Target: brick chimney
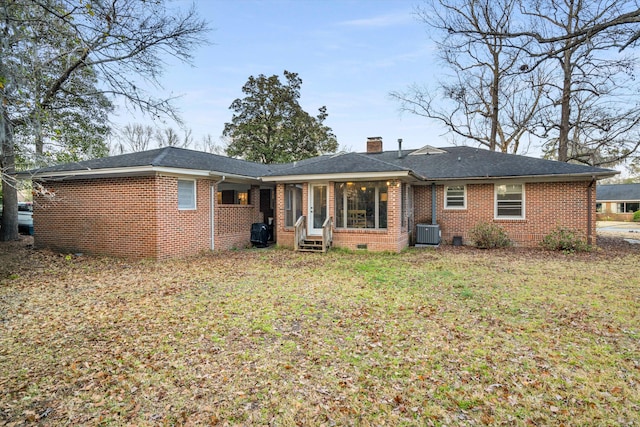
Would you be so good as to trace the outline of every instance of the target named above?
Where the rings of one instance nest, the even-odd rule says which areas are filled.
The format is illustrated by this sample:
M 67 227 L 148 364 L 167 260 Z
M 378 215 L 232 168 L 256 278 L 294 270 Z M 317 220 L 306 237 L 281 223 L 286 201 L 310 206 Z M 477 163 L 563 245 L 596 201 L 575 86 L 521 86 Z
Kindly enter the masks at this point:
M 367 153 L 379 153 L 383 151 L 382 137 L 368 137 L 367 140 Z

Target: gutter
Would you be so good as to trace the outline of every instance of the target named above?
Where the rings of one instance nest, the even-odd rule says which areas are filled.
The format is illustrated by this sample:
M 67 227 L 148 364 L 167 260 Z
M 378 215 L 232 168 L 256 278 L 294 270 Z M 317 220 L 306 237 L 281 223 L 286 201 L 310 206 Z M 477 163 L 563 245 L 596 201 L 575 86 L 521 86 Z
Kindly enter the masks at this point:
M 593 203 L 592 196 L 594 184 L 596 183 L 596 177 L 592 175 L 592 179 L 589 184 L 587 188 L 587 244 L 592 246 L 593 242 L 592 226 L 593 218 L 592 205 Z
M 527 180 L 527 182 L 544 181 L 580 180 L 584 180 L 588 178 L 595 179 L 596 176 L 601 178 L 612 177 L 621 173 L 618 171 L 613 171 L 609 172 L 604 172 L 594 173 L 592 172 L 576 174 L 555 174 L 533 175 L 519 175 L 497 176 L 482 176 L 460 177 L 423 177 L 418 175 L 414 175 L 422 180 L 432 182 L 494 182 L 497 180 L 505 180 L 520 181 Z
M 266 176 L 262 177 L 262 182 L 289 182 L 312 181 L 332 181 L 353 180 L 353 181 L 369 179 L 388 179 L 409 177 L 412 176 L 420 179 L 422 178 L 407 170 L 400 170 L 398 171 L 374 172 L 353 172 L 345 173 L 311 174 L 294 175 Z
M 206 177 L 217 176 L 223 176 L 227 179 L 233 179 L 241 181 L 254 182 L 259 182 L 260 178 L 240 175 L 215 172 L 196 169 L 185 169 L 170 167 L 147 166 L 126 167 L 120 168 L 83 170 L 40 172 L 35 171 L 35 173 L 21 172 L 19 178 L 27 180 L 59 181 L 70 179 L 85 179 L 128 176 L 139 176 L 150 175 L 156 173 L 174 176 Z
M 224 174 L 218 181 L 214 182 L 214 186 L 216 187 L 217 190 L 218 185 L 226 180 L 226 176 Z

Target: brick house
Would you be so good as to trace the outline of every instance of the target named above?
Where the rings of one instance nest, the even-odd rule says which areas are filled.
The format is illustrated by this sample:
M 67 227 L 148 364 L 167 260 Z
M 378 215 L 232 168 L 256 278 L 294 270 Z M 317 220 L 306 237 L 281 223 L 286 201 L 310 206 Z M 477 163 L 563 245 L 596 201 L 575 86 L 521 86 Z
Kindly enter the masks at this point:
M 30 171 L 27 175 L 50 193 L 36 195 L 34 212 L 35 246 L 64 251 L 92 253 L 135 258 L 164 258 L 190 255 L 207 250 L 225 250 L 249 245 L 251 223 L 273 221 L 273 238 L 277 245 L 299 249 L 325 249 L 330 245 L 347 248 L 397 252 L 412 244 L 469 243 L 469 230 L 481 221 L 501 225 L 516 245 L 534 246 L 559 225 L 583 232 L 589 241 L 595 244 L 595 184 L 597 180 L 615 175 L 617 171 L 463 147 L 436 148 L 428 146 L 418 150 L 383 151 L 381 138 L 368 138 L 366 152 L 325 155 L 285 165 L 263 165 L 206 153 L 170 147 Z
M 596 191 L 596 204 L 597 220 L 603 220 L 632 221 L 635 212 L 640 210 L 640 183 L 631 183 L 629 184 L 620 184 L 598 185 Z

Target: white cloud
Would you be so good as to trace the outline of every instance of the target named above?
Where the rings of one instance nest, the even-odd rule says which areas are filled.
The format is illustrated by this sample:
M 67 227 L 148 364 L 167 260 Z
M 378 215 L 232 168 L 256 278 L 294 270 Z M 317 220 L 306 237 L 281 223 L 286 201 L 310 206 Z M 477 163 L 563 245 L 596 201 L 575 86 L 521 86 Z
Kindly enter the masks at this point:
M 338 22 L 336 25 L 340 26 L 362 28 L 375 28 L 388 27 L 407 24 L 413 21 L 413 17 L 405 11 L 401 11 L 403 12 L 386 14 L 368 18 L 357 19 Z

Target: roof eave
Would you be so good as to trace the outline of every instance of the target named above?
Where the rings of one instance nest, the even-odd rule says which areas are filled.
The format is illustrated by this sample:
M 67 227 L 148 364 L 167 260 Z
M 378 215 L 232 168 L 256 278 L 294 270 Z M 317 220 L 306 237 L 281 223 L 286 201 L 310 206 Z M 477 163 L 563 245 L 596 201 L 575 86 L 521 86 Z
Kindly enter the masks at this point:
M 519 175 L 497 176 L 462 177 L 422 177 L 424 181 L 432 182 L 469 181 L 479 182 L 483 181 L 490 182 L 497 180 L 512 180 L 543 181 L 547 182 L 554 181 L 570 181 L 574 180 L 603 179 L 613 177 L 621 172 L 616 171 L 609 172 L 592 172 L 575 174 L 556 174 L 534 175 Z
M 176 176 L 205 177 L 225 177 L 229 179 L 260 182 L 260 178 L 217 171 L 213 171 L 196 169 L 188 169 L 165 167 L 160 167 L 148 165 L 142 166 L 118 168 L 93 169 L 66 171 L 55 171 L 30 174 L 21 173 L 19 178 L 27 180 L 59 180 L 82 179 L 139 176 L 155 174 L 162 174 Z
M 405 170 L 399 171 L 373 172 L 360 172 L 325 174 L 309 174 L 291 175 L 269 176 L 262 177 L 262 181 L 267 182 L 297 182 L 320 181 L 331 181 L 354 180 L 377 179 L 388 179 L 409 177 L 407 176 L 414 175 L 411 171 Z

